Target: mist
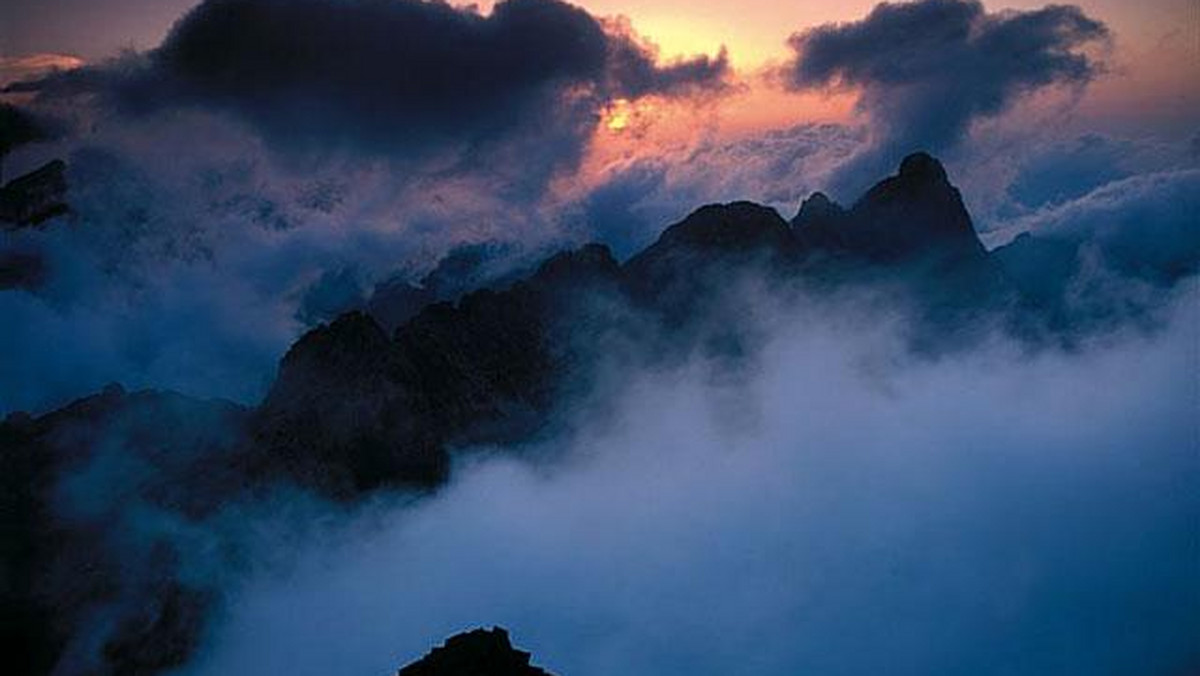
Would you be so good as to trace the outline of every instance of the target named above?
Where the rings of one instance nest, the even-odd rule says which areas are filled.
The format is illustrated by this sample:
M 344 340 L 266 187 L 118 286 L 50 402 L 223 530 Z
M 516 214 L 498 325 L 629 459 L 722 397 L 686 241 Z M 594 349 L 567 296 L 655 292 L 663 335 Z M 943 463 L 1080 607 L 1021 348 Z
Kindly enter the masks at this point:
M 697 354 L 673 368 L 637 368 L 637 355 L 615 355 L 596 391 L 568 407 L 569 431 L 533 446 L 463 451 L 451 485 L 418 503 L 381 498 L 353 513 L 331 515 L 288 566 L 238 582 L 198 657 L 182 674 L 386 674 L 454 632 L 482 625 L 504 625 L 540 666 L 560 674 L 665 673 L 1184 674 L 1200 665 L 1193 640 L 1200 628 L 1200 594 L 1192 536 L 1200 513 L 1197 402 L 1197 287 L 1193 279 L 1179 286 L 1165 330 L 1113 332 L 1072 350 L 1032 350 L 999 334 L 939 357 L 915 356 L 903 347 L 905 315 L 863 298 L 781 300 L 759 293 L 737 296 L 766 339 L 760 352 L 739 365 Z

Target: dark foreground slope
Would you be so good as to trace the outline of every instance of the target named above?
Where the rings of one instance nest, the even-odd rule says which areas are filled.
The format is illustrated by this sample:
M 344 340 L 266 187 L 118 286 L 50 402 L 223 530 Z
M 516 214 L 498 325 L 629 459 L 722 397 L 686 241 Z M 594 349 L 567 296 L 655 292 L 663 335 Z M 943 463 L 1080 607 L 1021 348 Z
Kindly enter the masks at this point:
M 10 415 L 0 427 L 0 638 L 6 674 L 153 673 L 180 664 L 195 646 L 215 593 L 209 586 L 186 582 L 180 574 L 183 554 L 169 532 L 148 532 L 139 515 L 170 514 L 184 522 L 210 510 L 237 491 L 239 483 L 229 473 L 247 410 L 227 402 L 198 400 L 171 393 L 148 391 L 131 393 L 115 386 L 36 419 L 20 414 Z M 96 647 L 85 646 L 80 639 L 96 631 L 97 610 L 116 606 L 124 609 Z
M 430 491 L 446 481 L 455 448 L 533 440 L 557 424 L 556 405 L 590 389 L 598 364 L 630 346 L 653 362 L 679 360 L 698 350 L 738 358 L 753 353 L 754 340 L 736 290 L 747 281 L 782 294 L 822 292 L 860 286 L 886 289 L 912 306 L 912 347 L 933 354 L 954 348 L 982 327 L 1006 327 L 1036 343 L 1105 327 L 1127 315 L 1152 316 L 1152 307 L 1091 302 L 1082 310 L 1070 302 L 1082 244 L 1023 239 L 990 254 L 981 246 L 961 197 L 936 159 L 917 153 L 847 209 L 814 194 L 790 223 L 772 209 L 747 202 L 704 206 L 665 230 L 656 242 L 620 265 L 604 245 L 593 244 L 549 258 L 525 279 L 448 298 L 453 280 L 430 285 L 424 308 L 390 306 L 386 318 L 351 312 L 302 336 L 288 351 L 266 399 L 254 409 L 160 392 L 127 393 L 116 387 L 40 417 L 13 414 L 0 427 L 0 475 L 4 483 L 0 521 L 0 640 L 9 674 L 155 674 L 186 662 L 200 639 L 212 610 L 222 601 L 212 572 L 245 565 L 241 541 L 229 535 L 224 514 L 269 500 L 273 491 L 296 489 L 350 505 L 379 488 Z M 1197 268 L 1194 256 L 1162 262 L 1160 275 L 1137 261 L 1123 261 L 1151 288 L 1165 289 Z M 493 636 L 452 642 L 454 649 Z

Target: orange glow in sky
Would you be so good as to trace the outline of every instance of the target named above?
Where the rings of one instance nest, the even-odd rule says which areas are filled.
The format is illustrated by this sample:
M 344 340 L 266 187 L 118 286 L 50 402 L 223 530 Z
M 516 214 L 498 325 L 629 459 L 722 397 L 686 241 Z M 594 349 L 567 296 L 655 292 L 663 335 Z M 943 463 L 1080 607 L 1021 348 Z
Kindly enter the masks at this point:
M 660 55 L 666 59 L 703 54 L 714 55 L 724 45 L 737 75 L 751 89 L 731 96 L 722 104 L 721 128 L 730 134 L 803 122 L 847 120 L 853 115 L 853 95 L 845 94 L 829 97 L 814 92 L 802 95 L 785 93 L 765 82 L 764 72 L 788 59 L 787 37 L 810 26 L 862 19 L 877 4 L 877 0 L 810 0 L 802 2 L 760 0 L 574 0 L 598 17 L 627 16 L 635 30 L 660 48 Z M 1178 129 L 1196 124 L 1195 116 L 1200 107 L 1200 3 L 1195 0 L 1074 0 L 1087 14 L 1107 24 L 1115 36 L 1109 72 L 1092 86 L 1080 106 L 1080 114 L 1137 124 L 1153 113 Z M 984 0 L 989 12 L 1038 9 L 1052 3 L 1047 0 Z M 602 124 L 612 132 L 630 127 L 630 112 L 618 106 L 608 113 Z M 480 11 L 489 12 L 494 1 L 478 3 Z
M 853 94 L 786 93 L 767 79 L 766 73 L 789 57 L 786 39 L 794 33 L 816 25 L 862 19 L 877 4 L 875 0 L 573 0 L 597 17 L 626 17 L 638 33 L 657 45 L 664 60 L 701 54 L 715 55 L 725 45 L 739 86 L 721 101 L 717 124 L 723 133 L 736 134 L 803 122 L 844 121 L 853 117 Z M 1190 0 L 1074 0 L 1088 15 L 1107 23 L 1115 37 L 1109 72 L 1091 87 L 1077 109 L 1081 115 L 1134 128 L 1166 125 L 1177 131 L 1195 127 L 1200 103 L 1200 1 Z M 55 0 L 72 11 L 60 11 L 32 0 L 9 0 L 23 4 L 18 27 L 0 20 L 0 80 L 13 81 L 39 58 L 63 65 L 77 64 L 72 53 L 91 61 L 115 55 L 122 48 L 148 49 L 161 41 L 176 18 L 199 0 Z M 604 112 L 600 130 L 628 136 L 656 120 L 671 120 L 672 110 L 652 111 L 627 102 L 615 102 Z M 1055 0 L 984 0 L 988 11 L 1037 9 Z M 496 0 L 448 0 L 455 5 L 474 4 L 480 12 L 489 13 Z M 120 20 L 97 22 L 96 15 L 102 5 L 111 9 L 102 13 Z

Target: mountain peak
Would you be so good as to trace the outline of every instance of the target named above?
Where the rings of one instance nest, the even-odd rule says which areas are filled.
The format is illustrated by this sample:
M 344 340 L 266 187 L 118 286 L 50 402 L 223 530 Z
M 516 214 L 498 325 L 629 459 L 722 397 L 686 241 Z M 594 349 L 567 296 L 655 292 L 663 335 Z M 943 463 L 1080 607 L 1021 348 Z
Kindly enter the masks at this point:
M 847 210 L 839 206 L 822 193 L 815 193 L 804 201 L 792 224 L 802 251 L 853 257 L 884 263 L 933 258 L 946 258 L 978 261 L 985 254 L 959 192 L 950 182 L 946 171 L 940 161 L 925 152 L 915 152 L 903 158 L 897 173 L 876 183 Z
M 458 634 L 446 640 L 445 644 L 435 648 L 425 657 L 402 668 L 397 672 L 397 676 L 461 676 L 467 674 L 478 676 L 551 676 L 548 672 L 529 664 L 530 653 L 512 648 L 506 629 L 495 627 L 490 630 L 478 629 Z
M 709 204 L 693 211 L 682 221 L 668 228 L 651 249 L 661 246 L 682 246 L 705 249 L 723 249 L 732 250 L 757 248 L 764 245 L 777 246 L 789 239 L 787 224 L 774 209 L 748 201 L 738 201 L 725 204 Z
M 801 228 L 811 224 L 828 222 L 838 218 L 844 214 L 844 209 L 837 203 L 832 200 L 824 193 L 820 191 L 816 191 L 803 201 L 797 214 L 792 221 L 793 228 Z
M 959 192 L 949 181 L 945 169 L 939 161 L 927 153 L 919 152 L 904 157 L 897 174 L 884 179 L 867 191 L 852 207 L 849 214 L 858 232 L 852 237 L 858 248 L 870 258 L 877 260 L 897 260 L 929 256 L 980 259 L 985 251 L 976 235 L 972 221 Z
M 905 157 L 901 162 L 899 169 L 899 177 L 911 180 L 918 180 L 942 183 L 948 183 L 947 173 L 941 162 L 926 152 L 915 152 Z

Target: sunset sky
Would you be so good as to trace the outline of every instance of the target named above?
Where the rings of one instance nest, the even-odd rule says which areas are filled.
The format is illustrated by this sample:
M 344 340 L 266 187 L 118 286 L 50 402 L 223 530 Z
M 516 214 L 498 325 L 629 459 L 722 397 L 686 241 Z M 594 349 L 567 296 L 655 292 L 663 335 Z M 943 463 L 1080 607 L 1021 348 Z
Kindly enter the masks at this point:
M 763 70 L 787 58 L 787 36 L 812 26 L 861 18 L 877 3 L 870 0 L 832 0 L 781 2 L 774 0 L 586 0 L 576 3 L 599 17 L 628 17 L 637 32 L 658 45 L 664 58 L 701 53 L 714 54 L 724 45 L 737 74 L 751 82 L 749 89 L 723 103 L 723 124 L 736 130 L 759 129 L 789 122 L 844 118 L 850 111 L 850 101 L 811 96 L 800 97 L 767 90 L 754 80 Z M 1105 23 L 1114 35 L 1108 73 L 1091 87 L 1077 112 L 1091 125 L 1126 133 L 1187 132 L 1196 128 L 1195 112 L 1200 108 L 1200 4 L 1190 0 L 1083 0 L 1077 3 L 1088 15 Z M 159 44 L 175 20 L 196 3 L 192 0 L 5 0 L 5 20 L 0 23 L 0 76 L 9 79 L 33 56 L 62 55 L 92 62 L 113 56 L 124 49 L 146 50 Z M 1046 4 L 1037 0 L 985 1 L 988 11 L 1035 9 Z M 490 11 L 492 1 L 477 3 L 483 12 Z

